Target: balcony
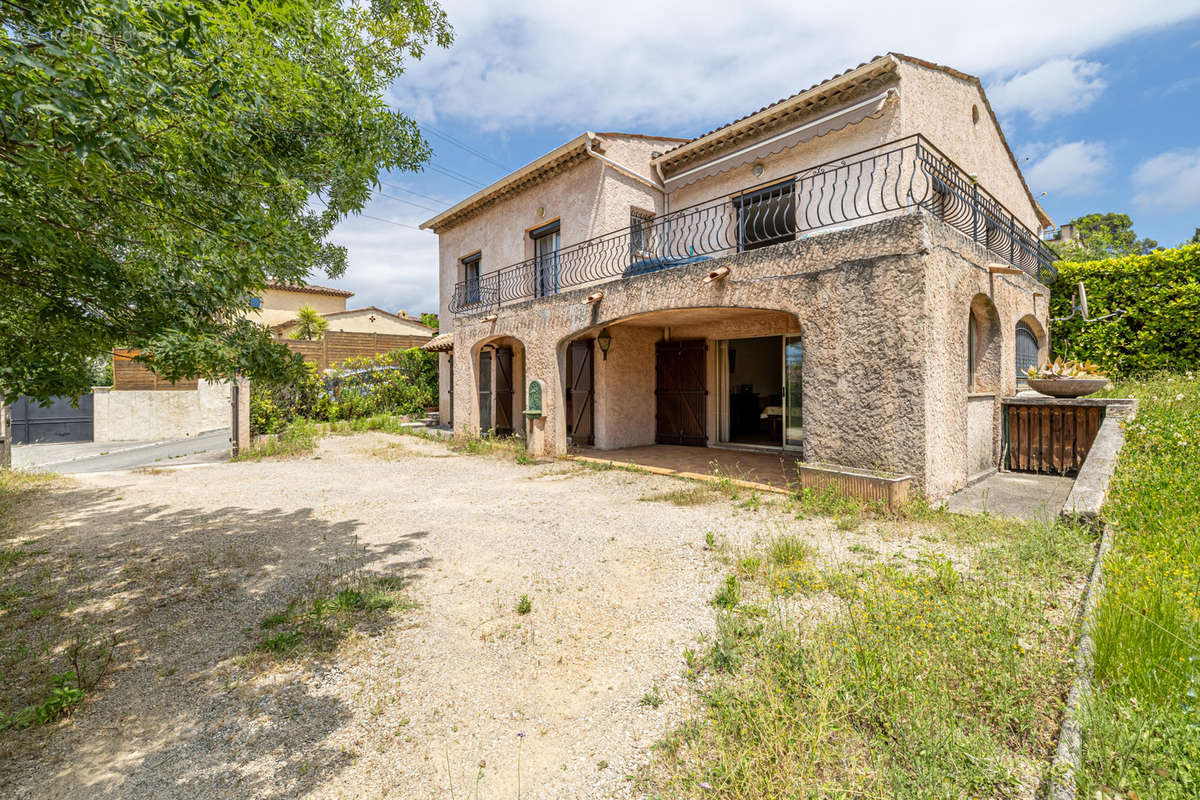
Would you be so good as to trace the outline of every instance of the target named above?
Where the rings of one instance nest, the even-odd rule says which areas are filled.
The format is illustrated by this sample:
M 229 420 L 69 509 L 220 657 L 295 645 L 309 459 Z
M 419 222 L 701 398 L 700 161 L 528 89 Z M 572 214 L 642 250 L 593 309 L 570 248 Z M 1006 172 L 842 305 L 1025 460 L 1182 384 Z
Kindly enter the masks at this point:
M 455 315 L 482 312 L 532 298 L 554 295 L 564 290 L 643 275 L 923 209 L 971 238 L 997 258 L 1048 285 L 1056 276 L 1053 253 L 1006 208 L 919 134 L 833 161 L 726 196 L 650 218 L 634 219 L 628 228 L 586 240 L 456 285 L 449 307 Z

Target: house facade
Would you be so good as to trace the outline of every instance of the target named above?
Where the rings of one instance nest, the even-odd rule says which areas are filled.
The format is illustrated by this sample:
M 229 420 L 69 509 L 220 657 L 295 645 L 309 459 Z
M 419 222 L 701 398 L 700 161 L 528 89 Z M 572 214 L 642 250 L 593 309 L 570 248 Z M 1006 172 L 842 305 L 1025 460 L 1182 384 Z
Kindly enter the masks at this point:
M 977 79 L 948 68 L 890 53 L 692 140 L 589 131 L 424 223 L 439 235 L 442 328 L 452 333 L 452 346 L 441 354 L 441 417 L 460 431 L 524 435 L 532 452 L 544 454 L 662 445 L 759 449 L 813 461 L 912 474 L 929 497 L 943 496 L 996 466 L 1000 453 L 1000 398 L 1017 390 L 1018 349 L 1046 354 L 1051 257 L 1036 233 L 1050 223 L 1025 184 Z M 535 382 L 542 406 L 523 413 Z
M 345 312 L 348 299 L 355 293 L 335 288 L 313 285 L 294 285 L 271 283 L 264 291 L 261 296 L 253 299 L 255 305 L 249 317 L 267 326 L 272 327 L 293 321 L 299 309 L 307 305 L 311 306 L 323 316 Z
M 375 333 L 391 335 L 404 335 L 431 338 L 435 333 L 434 329 L 402 312 L 398 314 L 389 312 L 373 306 L 323 313 L 322 317 L 329 323 L 327 331 L 332 332 L 355 333 Z M 285 321 L 271 326 L 277 335 L 287 337 L 297 328 L 298 322 L 294 315 Z

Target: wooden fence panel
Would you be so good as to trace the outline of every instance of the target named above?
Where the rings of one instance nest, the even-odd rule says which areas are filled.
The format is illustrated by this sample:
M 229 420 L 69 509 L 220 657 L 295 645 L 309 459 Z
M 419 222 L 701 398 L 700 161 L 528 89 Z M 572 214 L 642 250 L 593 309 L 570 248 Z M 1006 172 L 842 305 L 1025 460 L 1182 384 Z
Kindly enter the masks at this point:
M 115 350 L 113 358 L 113 391 L 146 390 L 165 390 L 188 391 L 198 389 L 198 381 L 194 379 L 171 382 L 161 378 L 145 367 L 142 363 L 131 360 L 142 352 L 136 349 Z
M 1008 470 L 1065 474 L 1077 472 L 1086 458 L 1100 426 L 1104 408 L 1097 405 L 1080 406 L 1049 404 L 1023 404 L 1016 401 L 1005 404 L 1007 466 Z

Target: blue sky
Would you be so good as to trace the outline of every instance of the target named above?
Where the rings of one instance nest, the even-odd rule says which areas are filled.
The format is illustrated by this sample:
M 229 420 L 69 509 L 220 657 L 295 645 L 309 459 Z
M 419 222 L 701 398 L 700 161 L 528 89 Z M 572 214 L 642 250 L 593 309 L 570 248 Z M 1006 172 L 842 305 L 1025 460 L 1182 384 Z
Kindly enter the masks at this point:
M 388 101 L 423 124 L 436 154 L 423 173 L 382 175 L 383 190 L 362 213 L 340 224 L 332 239 L 349 248 L 349 270 L 333 284 L 356 292 L 350 307 L 370 305 L 413 313 L 437 309 L 437 236 L 415 229 L 423 220 L 583 131 L 615 130 L 687 137 L 697 135 L 890 50 L 953 66 L 981 78 L 1031 188 L 1057 223 L 1094 210 L 1129 213 L 1139 234 L 1169 247 L 1189 238 L 1200 223 L 1200 0 L 1135 4 L 1097 0 L 992 4 L 870 0 L 805 7 L 787 0 L 735 4 L 690 0 L 648 4 L 643 0 L 614 0 L 573 10 L 553 0 L 528 0 L 520 5 L 445 0 L 457 40 L 449 50 L 430 53 L 393 86 Z

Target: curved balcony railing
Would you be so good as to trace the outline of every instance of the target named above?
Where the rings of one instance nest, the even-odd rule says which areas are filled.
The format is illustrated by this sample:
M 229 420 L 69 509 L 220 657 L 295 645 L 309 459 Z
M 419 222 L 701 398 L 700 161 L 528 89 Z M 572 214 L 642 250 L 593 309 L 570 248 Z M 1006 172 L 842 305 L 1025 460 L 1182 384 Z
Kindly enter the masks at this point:
M 530 259 L 456 285 L 449 307 L 454 314 L 490 310 L 506 304 L 618 278 L 628 278 L 843 228 L 845 224 L 925 210 L 968 236 L 998 258 L 1047 284 L 1055 279 L 1054 254 L 1010 212 L 948 158 L 918 135 L 808 169 L 735 194 L 701 203 L 654 218 L 633 218 L 628 228 L 570 245 L 551 255 Z

